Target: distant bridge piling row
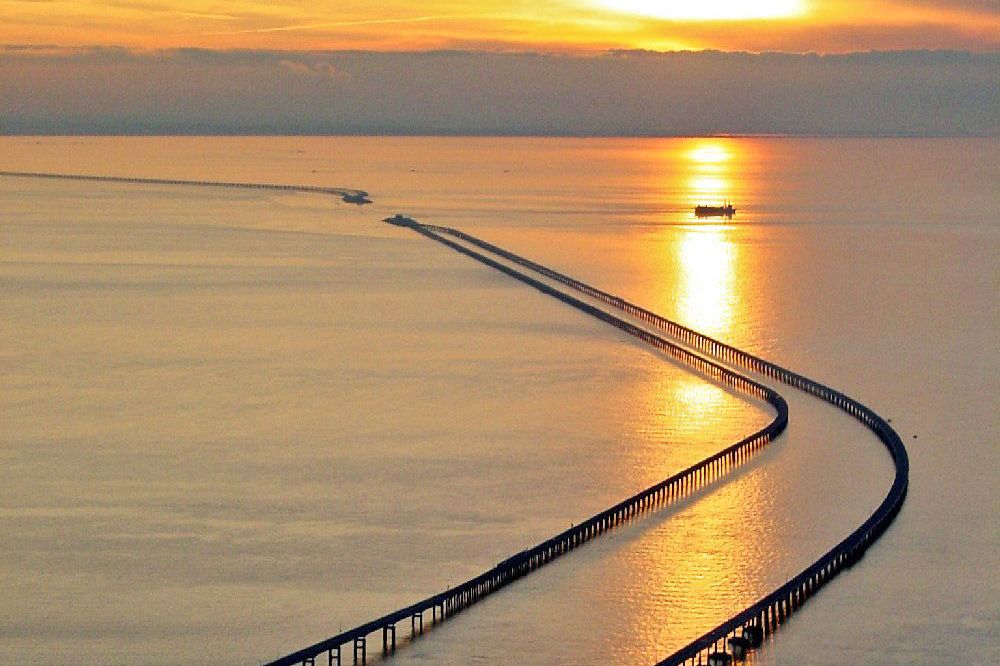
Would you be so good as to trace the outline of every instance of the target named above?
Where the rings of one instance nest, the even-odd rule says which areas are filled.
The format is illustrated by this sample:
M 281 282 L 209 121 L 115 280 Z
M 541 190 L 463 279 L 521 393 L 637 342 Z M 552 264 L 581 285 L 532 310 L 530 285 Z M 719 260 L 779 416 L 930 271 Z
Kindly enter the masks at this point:
M 674 666 L 682 664 L 727 664 L 734 659 L 741 659 L 748 648 L 756 647 L 819 589 L 846 568 L 853 566 L 890 525 L 902 507 L 907 492 L 909 467 L 908 454 L 898 435 L 888 422 L 868 407 L 840 392 L 804 376 L 714 339 L 629 302 L 461 231 L 447 227 L 422 225 L 433 232 L 456 238 L 544 276 L 664 331 L 669 335 L 706 354 L 779 381 L 816 397 L 842 410 L 868 427 L 884 445 L 895 467 L 893 482 L 882 502 L 861 526 L 787 583 L 660 662 L 656 666 Z
M 0 171 L 0 177 L 70 180 L 109 183 L 140 184 L 246 189 L 328 194 L 340 197 L 345 203 L 363 204 L 371 202 L 366 191 L 355 189 L 302 185 L 265 184 L 259 183 L 144 178 L 29 172 Z

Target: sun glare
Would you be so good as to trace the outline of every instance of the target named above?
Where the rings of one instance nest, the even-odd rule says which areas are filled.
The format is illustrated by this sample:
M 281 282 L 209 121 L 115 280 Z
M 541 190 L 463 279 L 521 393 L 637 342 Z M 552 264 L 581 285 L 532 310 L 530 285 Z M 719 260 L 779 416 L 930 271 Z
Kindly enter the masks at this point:
M 644 16 L 659 19 L 692 21 L 711 20 L 730 20 L 771 19 L 795 16 L 804 13 L 805 0 L 699 0 L 695 2 L 682 2 L 678 0 L 597 0 L 596 4 L 603 8 L 619 12 Z
M 730 152 L 723 144 L 712 142 L 705 142 L 698 145 L 689 152 L 688 156 L 692 162 L 699 165 L 712 164 L 717 164 L 729 160 L 731 156 Z

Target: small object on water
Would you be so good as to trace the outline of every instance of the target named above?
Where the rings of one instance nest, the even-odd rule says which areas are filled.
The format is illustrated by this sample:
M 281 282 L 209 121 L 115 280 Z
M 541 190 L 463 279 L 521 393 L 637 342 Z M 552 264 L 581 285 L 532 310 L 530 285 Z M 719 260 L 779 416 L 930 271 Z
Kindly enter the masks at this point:
M 384 222 L 398 226 L 409 227 L 415 227 L 418 223 L 414 219 L 405 216 L 399 213 L 394 216 L 383 219 Z
M 368 193 L 363 191 L 359 191 L 355 192 L 349 192 L 342 195 L 343 202 L 361 205 L 372 203 L 372 200 L 368 197 Z
M 707 217 L 725 217 L 731 219 L 735 214 L 736 210 L 734 206 L 727 200 L 722 206 L 713 206 L 699 205 L 695 207 L 695 215 L 700 218 Z

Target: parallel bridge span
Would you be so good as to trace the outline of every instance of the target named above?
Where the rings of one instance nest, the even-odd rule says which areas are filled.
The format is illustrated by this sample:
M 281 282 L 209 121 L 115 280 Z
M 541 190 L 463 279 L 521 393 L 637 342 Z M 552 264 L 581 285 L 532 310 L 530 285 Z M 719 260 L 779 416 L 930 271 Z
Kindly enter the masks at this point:
M 755 647 L 823 586 L 844 569 L 853 566 L 892 523 L 904 503 L 908 488 L 909 465 L 908 454 L 898 434 L 884 419 L 864 404 L 830 387 L 693 330 L 634 304 L 456 229 L 419 224 L 415 231 L 453 237 L 535 272 L 657 328 L 706 354 L 782 382 L 831 404 L 859 421 L 875 434 L 887 450 L 895 469 L 893 481 L 881 504 L 859 527 L 788 582 L 661 661 L 655 666 L 673 666 L 690 663 L 726 664 L 743 656 L 747 649 Z
M 410 620 L 412 634 L 423 633 L 423 615 L 429 612 L 433 623 L 450 616 L 595 537 L 644 513 L 686 496 L 724 476 L 783 431 L 788 424 L 787 402 L 774 390 L 711 360 L 711 356 L 790 385 L 842 409 L 870 429 L 885 447 L 895 466 L 894 481 L 880 505 L 859 527 L 787 583 L 662 660 L 655 666 L 674 666 L 690 663 L 727 664 L 758 644 L 840 571 L 855 564 L 892 523 L 907 496 L 909 464 L 907 452 L 895 430 L 873 410 L 835 389 L 702 334 L 631 303 L 453 228 L 423 225 L 401 215 L 386 221 L 404 226 L 521 281 L 569 305 L 614 326 L 712 378 L 771 404 L 777 415 L 767 426 L 712 456 L 636 494 L 540 544 L 509 557 L 491 569 L 462 584 L 271 662 L 268 666 L 314 665 L 318 656 L 326 654 L 329 664 L 341 664 L 342 648 L 350 645 L 355 663 L 365 663 L 368 636 L 381 630 L 383 652 L 396 647 L 396 623 Z M 351 204 L 371 203 L 364 190 L 311 186 L 0 171 L 2 177 L 40 178 L 121 183 L 258 189 L 332 194 Z M 462 244 L 472 245 L 514 264 L 519 265 L 663 331 L 708 356 L 702 356 L 583 301 Z

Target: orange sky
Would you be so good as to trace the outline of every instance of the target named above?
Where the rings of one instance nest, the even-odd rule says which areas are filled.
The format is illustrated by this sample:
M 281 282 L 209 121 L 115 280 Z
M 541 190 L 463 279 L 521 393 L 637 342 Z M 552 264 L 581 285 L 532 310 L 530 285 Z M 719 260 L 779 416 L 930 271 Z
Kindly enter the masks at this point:
M 767 50 L 834 52 L 857 50 L 942 48 L 987 51 L 1000 49 L 1000 8 L 995 0 L 625 0 L 484 0 L 480 2 L 380 0 L 270 0 L 266 3 L 246 0 L 0 0 L 0 45 L 117 46 L 139 49 L 182 47 L 216 48 L 421 50 L 447 48 L 503 50 L 586 51 L 613 49 L 674 49 Z

